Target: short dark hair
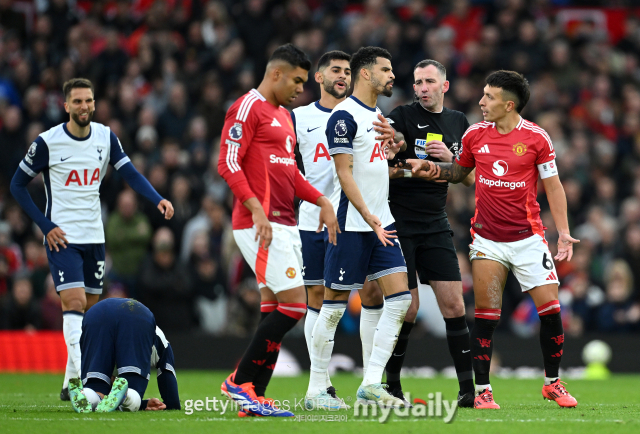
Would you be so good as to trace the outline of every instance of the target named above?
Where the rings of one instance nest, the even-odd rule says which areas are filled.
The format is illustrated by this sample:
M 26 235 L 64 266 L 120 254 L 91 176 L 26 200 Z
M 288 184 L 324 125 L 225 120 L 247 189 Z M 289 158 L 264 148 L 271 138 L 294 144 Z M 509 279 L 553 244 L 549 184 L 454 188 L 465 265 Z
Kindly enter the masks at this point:
M 269 62 L 277 60 L 281 60 L 286 62 L 294 67 L 300 67 L 308 71 L 311 69 L 311 62 L 304 52 L 290 43 L 280 46 L 274 51 L 269 60 Z
M 446 81 L 446 69 L 444 65 L 439 62 L 435 60 L 430 59 L 426 59 L 421 61 L 416 64 L 413 71 L 415 72 L 416 69 L 421 68 L 425 68 L 428 66 L 433 66 L 442 74 Z
M 351 59 L 351 55 L 339 50 L 333 50 L 335 51 L 330 51 L 322 55 L 318 62 L 318 66 L 317 70 L 319 71 L 329 66 L 332 60 L 345 60 L 350 63 Z
M 352 56 L 350 64 L 352 73 L 354 83 L 358 80 L 360 71 L 363 67 L 369 69 L 377 62 L 377 58 L 381 57 L 389 60 L 393 59 L 391 55 L 385 48 L 369 46 L 367 47 L 362 47 L 355 53 Z
M 92 94 L 95 94 L 93 85 L 91 81 L 85 78 L 73 78 L 63 83 L 63 92 L 66 100 L 69 96 L 72 89 L 77 88 L 87 88 L 91 89 Z
M 492 87 L 501 88 L 503 92 L 507 92 L 513 95 L 511 96 L 507 96 L 507 99 L 513 98 L 516 107 L 516 111 L 519 113 L 523 110 L 529 100 L 530 94 L 529 84 L 526 78 L 518 72 L 505 70 L 501 70 L 491 73 L 486 79 L 486 85 Z

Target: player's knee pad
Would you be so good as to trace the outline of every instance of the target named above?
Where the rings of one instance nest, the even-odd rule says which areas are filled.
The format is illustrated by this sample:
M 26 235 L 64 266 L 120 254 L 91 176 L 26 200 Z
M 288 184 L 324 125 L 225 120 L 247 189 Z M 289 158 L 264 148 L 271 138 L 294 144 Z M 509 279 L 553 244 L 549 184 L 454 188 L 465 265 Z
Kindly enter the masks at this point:
M 123 411 L 131 412 L 135 412 L 139 410 L 142 400 L 138 392 L 130 388 L 127 391 L 127 395 L 121 405 Z

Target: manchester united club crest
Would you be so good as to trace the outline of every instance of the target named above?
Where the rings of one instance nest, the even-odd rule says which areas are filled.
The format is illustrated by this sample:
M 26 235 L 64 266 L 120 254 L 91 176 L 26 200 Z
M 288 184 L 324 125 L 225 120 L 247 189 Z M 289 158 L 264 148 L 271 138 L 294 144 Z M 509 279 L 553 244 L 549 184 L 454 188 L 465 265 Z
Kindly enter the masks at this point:
M 526 144 L 522 143 L 523 142 L 519 142 L 513 145 L 513 151 L 517 156 L 521 156 L 524 155 L 527 151 L 527 149 Z
M 286 271 L 286 273 L 287 277 L 291 279 L 295 278 L 296 274 L 296 270 L 292 267 L 289 267 Z

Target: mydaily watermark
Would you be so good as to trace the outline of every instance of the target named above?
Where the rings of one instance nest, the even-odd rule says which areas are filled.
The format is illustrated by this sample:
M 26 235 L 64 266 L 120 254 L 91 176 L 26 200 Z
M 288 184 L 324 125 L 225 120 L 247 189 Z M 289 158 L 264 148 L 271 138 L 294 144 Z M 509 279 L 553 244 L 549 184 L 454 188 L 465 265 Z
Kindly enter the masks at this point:
M 274 405 L 283 410 L 291 411 L 296 415 L 295 420 L 299 422 L 338 422 L 342 421 L 372 419 L 385 424 L 393 414 L 395 418 L 404 419 L 419 419 L 423 418 L 442 419 L 444 423 L 450 423 L 454 420 L 458 406 L 457 399 L 451 400 L 444 399 L 441 392 L 427 394 L 427 400 L 416 400 L 412 408 L 394 408 L 390 406 L 374 405 L 356 401 L 350 410 L 329 409 L 324 412 L 327 414 L 318 414 L 316 409 L 316 414 L 309 414 L 310 410 L 305 407 L 304 398 L 289 400 L 274 400 Z M 248 412 L 250 408 L 231 400 L 206 397 L 202 400 L 184 400 L 184 410 L 186 415 L 192 415 L 196 412 L 214 412 L 220 415 L 233 414 L 242 411 Z M 411 402 L 411 396 L 409 392 L 405 396 L 407 401 Z M 352 401 L 352 397 L 345 397 L 346 402 Z

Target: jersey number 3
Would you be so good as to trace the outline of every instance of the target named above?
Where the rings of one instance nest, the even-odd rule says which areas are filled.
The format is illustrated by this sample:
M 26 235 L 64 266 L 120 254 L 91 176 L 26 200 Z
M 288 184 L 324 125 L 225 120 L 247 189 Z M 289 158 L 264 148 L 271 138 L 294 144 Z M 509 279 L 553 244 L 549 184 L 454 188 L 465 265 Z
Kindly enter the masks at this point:
M 101 279 L 103 278 L 105 269 L 105 261 L 97 261 L 98 268 L 98 272 L 94 273 L 95 278 L 100 280 Z
M 313 162 L 317 162 L 319 158 L 323 157 L 327 159 L 329 161 L 331 160 L 330 156 L 324 144 L 322 143 L 318 143 L 316 149 Z

